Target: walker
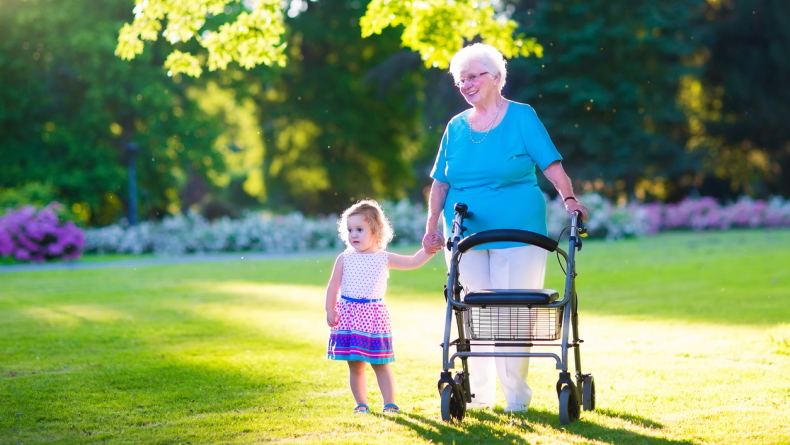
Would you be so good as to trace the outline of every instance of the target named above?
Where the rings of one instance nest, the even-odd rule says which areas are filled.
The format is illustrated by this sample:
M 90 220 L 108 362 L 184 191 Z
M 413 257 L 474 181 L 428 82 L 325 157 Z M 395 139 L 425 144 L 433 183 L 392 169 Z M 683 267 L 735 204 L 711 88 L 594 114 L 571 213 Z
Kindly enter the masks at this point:
M 447 302 L 446 319 L 443 342 L 443 367 L 438 384 L 441 401 L 442 421 L 464 420 L 466 405 L 471 399 L 467 358 L 472 357 L 538 357 L 555 359 L 559 374 L 556 389 L 559 400 L 559 416 L 562 426 L 580 418 L 580 408 L 588 411 L 595 410 L 595 384 L 592 374 L 583 374 L 581 369 L 580 344 L 584 341 L 578 338 L 577 298 L 575 284 L 575 252 L 582 249 L 582 238 L 587 236 L 579 211 L 571 217 L 569 247 L 567 253 L 558 247 L 558 241 L 533 232 L 509 229 L 484 231 L 462 238 L 466 229 L 463 225 L 464 219 L 473 217 L 466 204 L 456 203 L 451 235 L 446 242 L 451 255 L 445 295 Z M 500 241 L 520 242 L 537 246 L 562 257 L 566 266 L 563 270 L 566 276 L 564 296 L 560 301 L 558 291 L 549 289 L 486 289 L 467 292 L 459 281 L 459 263 L 463 254 L 475 246 Z M 559 354 L 548 352 L 474 352 L 474 345 L 513 346 L 529 347 L 536 346 L 555 346 L 560 348 Z M 573 349 L 576 373 L 574 382 L 568 369 L 568 349 Z M 456 317 L 458 338 L 450 340 L 453 313 Z M 455 368 L 455 358 L 461 358 L 462 368 L 452 377 L 449 370 Z M 455 346 L 456 352 L 451 355 L 450 346 Z

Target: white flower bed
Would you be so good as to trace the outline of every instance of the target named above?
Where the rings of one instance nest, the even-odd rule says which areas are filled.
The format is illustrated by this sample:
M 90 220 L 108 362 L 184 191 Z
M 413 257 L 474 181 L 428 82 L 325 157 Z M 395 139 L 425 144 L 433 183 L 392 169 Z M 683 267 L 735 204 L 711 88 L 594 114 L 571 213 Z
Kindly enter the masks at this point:
M 170 216 L 158 222 L 143 222 L 134 228 L 119 224 L 85 230 L 85 253 L 148 253 L 178 255 L 186 253 L 247 251 L 270 252 L 287 252 L 341 248 L 342 244 L 337 234 L 337 215 L 315 218 L 306 218 L 300 213 L 274 215 L 268 212 L 251 212 L 238 219 L 225 218 L 210 222 L 195 212 Z M 581 202 L 590 209 L 590 218 L 586 223 L 590 236 L 612 240 L 678 229 L 711 230 L 739 227 L 790 227 L 790 201 L 777 197 L 764 201 L 743 197 L 733 204 L 721 205 L 711 198 L 688 199 L 676 204 L 648 204 L 632 203 L 623 207 L 616 206 L 596 193 L 580 196 Z M 383 202 L 382 206 L 395 229 L 394 244 L 401 245 L 420 242 L 424 232 L 426 213 L 425 207 L 403 200 L 399 202 Z M 556 238 L 570 222 L 560 197 L 547 201 L 549 237 Z

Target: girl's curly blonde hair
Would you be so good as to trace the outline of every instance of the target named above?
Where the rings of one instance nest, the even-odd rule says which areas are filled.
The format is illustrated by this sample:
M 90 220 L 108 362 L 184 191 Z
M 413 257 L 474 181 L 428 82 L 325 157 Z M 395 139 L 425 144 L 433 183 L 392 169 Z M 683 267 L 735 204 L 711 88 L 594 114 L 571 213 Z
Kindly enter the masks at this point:
M 342 241 L 349 247 L 347 222 L 348 218 L 354 215 L 362 215 L 367 223 L 370 225 L 372 234 L 379 249 L 384 250 L 393 238 L 394 234 L 391 222 L 388 220 L 380 206 L 375 200 L 369 199 L 359 201 L 345 210 L 338 221 L 338 232 Z

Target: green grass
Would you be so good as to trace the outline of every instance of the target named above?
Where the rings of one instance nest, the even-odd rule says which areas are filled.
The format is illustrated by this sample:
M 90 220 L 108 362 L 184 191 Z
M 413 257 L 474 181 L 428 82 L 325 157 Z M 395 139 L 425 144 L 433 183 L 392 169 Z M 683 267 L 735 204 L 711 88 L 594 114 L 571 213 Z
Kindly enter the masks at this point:
M 106 254 L 102 255 L 96 254 L 85 254 L 75 261 L 78 262 L 98 262 L 113 261 L 137 259 L 155 258 L 153 254 L 114 254 Z M 18 261 L 12 257 L 8 256 L 6 257 L 0 257 L 0 266 L 4 265 L 27 264 L 31 264 L 30 262 Z M 31 263 L 34 264 L 47 264 L 45 263 Z
M 420 271 L 392 271 L 388 299 L 394 323 L 399 416 L 383 416 L 373 373 L 367 381 L 374 415 L 353 416 L 345 364 L 323 359 L 327 335 L 323 311 L 324 288 L 333 259 L 329 256 L 285 260 L 0 274 L 0 444 L 62 443 L 289 443 L 592 444 L 790 444 L 790 272 L 790 230 L 668 234 L 613 243 L 587 241 L 578 258 L 583 370 L 595 374 L 598 409 L 565 428 L 559 425 L 553 361 L 533 359 L 529 374 L 534 396 L 529 413 L 511 415 L 499 410 L 470 412 L 462 424 L 441 423 L 436 382 L 441 368 L 444 262 L 437 257 Z M 546 287 L 562 289 L 561 271 L 551 256 Z

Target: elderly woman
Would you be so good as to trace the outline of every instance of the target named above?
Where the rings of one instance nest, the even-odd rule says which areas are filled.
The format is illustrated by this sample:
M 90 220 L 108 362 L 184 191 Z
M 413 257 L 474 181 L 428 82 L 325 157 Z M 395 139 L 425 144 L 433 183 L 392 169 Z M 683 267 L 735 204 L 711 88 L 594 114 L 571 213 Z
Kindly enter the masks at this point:
M 444 237 L 438 229 L 439 215 L 443 212 L 446 234 L 450 235 L 455 203 L 465 203 L 475 215 L 464 223 L 468 234 L 497 229 L 520 229 L 547 235 L 546 204 L 543 193 L 537 184 L 536 167 L 540 168 L 559 193 L 569 214 L 578 211 L 587 219 L 587 209 L 579 203 L 561 163 L 562 159 L 532 106 L 506 100 L 501 93 L 506 80 L 506 63 L 501 53 L 492 46 L 478 43 L 462 48 L 451 60 L 450 71 L 463 97 L 473 107 L 452 118 L 446 127 L 431 176 L 434 180 L 431 188 L 427 224 L 423 244 L 428 252 L 441 248 Z M 543 287 L 547 252 L 539 247 L 517 243 L 500 242 L 479 246 L 464 255 L 459 265 L 460 281 L 469 289 L 538 289 Z M 516 357 L 475 357 L 469 359 L 471 391 L 474 395 L 470 408 L 493 407 L 495 400 L 495 371 L 499 378 L 506 400 L 505 411 L 526 411 L 531 399 L 531 390 L 526 382 L 529 359 Z M 508 347 L 503 349 L 509 352 L 529 350 L 524 348 Z M 481 345 L 476 351 L 486 351 Z

